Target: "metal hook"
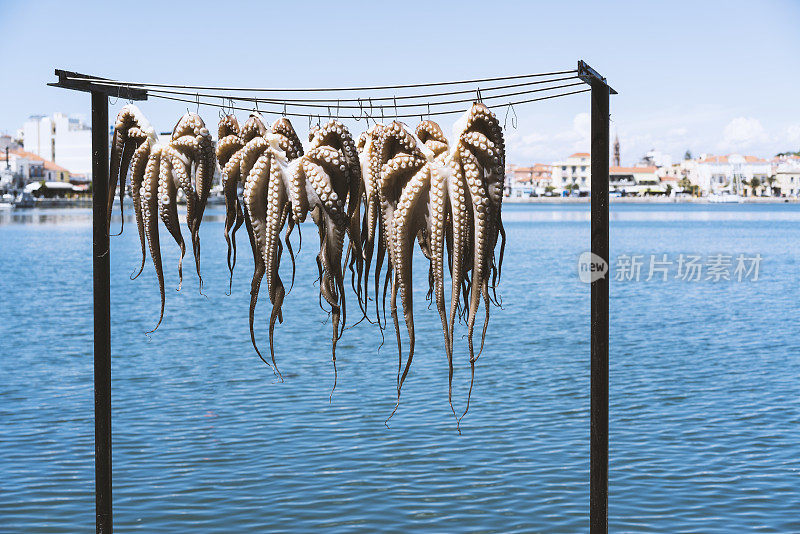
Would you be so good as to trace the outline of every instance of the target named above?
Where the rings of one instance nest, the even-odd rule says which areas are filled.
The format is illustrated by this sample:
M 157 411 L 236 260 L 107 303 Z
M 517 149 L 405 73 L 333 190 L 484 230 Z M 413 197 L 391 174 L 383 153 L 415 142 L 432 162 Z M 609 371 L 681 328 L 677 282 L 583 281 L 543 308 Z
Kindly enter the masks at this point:
M 395 121 L 397 120 L 398 116 L 398 110 L 397 105 L 396 96 L 393 96 L 395 113 Z
M 353 119 L 357 121 L 357 122 L 361 120 L 364 116 L 362 100 L 359 98 L 357 98 L 358 103 L 359 107 L 359 116 L 357 117 L 353 114 Z
M 479 103 L 483 103 L 480 89 L 478 86 L 477 91 L 477 102 Z
M 339 120 L 340 114 L 340 102 L 337 98 L 336 115 L 336 119 Z
M 197 107 L 196 108 L 196 114 L 199 115 L 199 111 L 200 101 L 199 93 L 197 93 L 196 96 Z
M 430 120 L 430 113 L 431 115 L 430 108 L 430 102 L 427 103 L 428 116 L 428 120 Z
M 285 118 L 287 115 L 287 105 L 285 101 L 284 104 L 283 111 L 281 116 Z
M 512 103 L 509 103 L 508 107 L 506 111 L 504 122 L 504 130 L 507 130 L 507 123 L 509 112 L 513 112 L 512 123 L 512 127 L 517 130 L 517 115 Z

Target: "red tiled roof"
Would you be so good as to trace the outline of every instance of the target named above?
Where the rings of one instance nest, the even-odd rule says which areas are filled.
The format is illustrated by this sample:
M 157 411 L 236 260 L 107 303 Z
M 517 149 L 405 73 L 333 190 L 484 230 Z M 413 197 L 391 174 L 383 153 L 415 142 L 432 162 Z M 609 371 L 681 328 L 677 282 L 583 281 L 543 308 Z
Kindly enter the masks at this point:
M 45 169 L 50 170 L 69 173 L 69 170 L 58 165 L 51 161 L 45 159 L 34 153 L 28 152 L 24 150 L 20 149 L 9 149 L 9 154 L 14 154 L 20 157 L 31 160 L 43 162 Z
M 588 153 L 578 152 L 580 153 L 575 153 L 569 156 L 570 158 L 577 157 L 590 157 L 590 154 Z
M 612 166 L 609 170 L 610 173 L 655 173 L 658 167 L 616 167 Z
M 45 169 L 50 170 L 54 170 L 54 171 L 70 173 L 70 171 L 69 170 L 58 165 L 53 162 L 45 160 L 44 165 Z
M 723 155 L 719 156 L 713 155 L 708 155 L 703 159 L 699 160 L 700 163 L 729 163 L 729 155 Z M 756 156 L 746 155 L 743 157 L 746 163 L 753 163 L 766 162 L 766 160 Z

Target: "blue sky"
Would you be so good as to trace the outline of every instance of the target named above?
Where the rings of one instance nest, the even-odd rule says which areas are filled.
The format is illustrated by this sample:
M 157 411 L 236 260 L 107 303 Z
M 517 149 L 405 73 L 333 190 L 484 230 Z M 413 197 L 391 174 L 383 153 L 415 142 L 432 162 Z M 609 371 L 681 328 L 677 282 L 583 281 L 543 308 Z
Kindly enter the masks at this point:
M 684 151 L 722 153 L 735 151 L 766 156 L 785 149 L 800 150 L 800 1 L 722 2 L 713 1 L 627 2 L 346 2 L 127 2 L 0 2 L 0 34 L 4 43 L 3 82 L 0 86 L 0 131 L 15 133 L 29 114 L 56 112 L 88 114 L 89 96 L 46 87 L 56 67 L 120 79 L 272 87 L 401 83 L 471 78 L 573 68 L 581 57 L 604 74 L 621 94 L 612 99 L 612 131 L 620 135 L 623 163 L 633 164 L 644 151 L 653 148 L 679 157 Z M 510 162 L 552 161 L 588 147 L 588 95 L 517 106 L 518 128 L 507 131 Z M 169 130 L 186 108 L 179 103 L 143 102 L 141 107 L 159 130 Z M 207 122 L 216 122 L 217 110 L 200 108 Z M 447 132 L 452 119 L 441 120 Z

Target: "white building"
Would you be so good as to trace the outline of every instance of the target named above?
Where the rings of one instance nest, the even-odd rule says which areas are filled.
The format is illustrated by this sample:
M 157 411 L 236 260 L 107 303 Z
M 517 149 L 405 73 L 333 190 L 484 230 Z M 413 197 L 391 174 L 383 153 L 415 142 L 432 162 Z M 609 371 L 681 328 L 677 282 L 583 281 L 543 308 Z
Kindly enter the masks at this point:
M 653 166 L 647 167 L 622 167 L 612 166 L 609 170 L 609 185 L 610 191 L 618 192 L 622 194 L 629 195 L 662 194 L 666 192 L 666 184 L 662 184 L 661 180 L 657 175 L 657 167 Z
M 551 169 L 551 183 L 558 191 L 565 191 L 568 187 L 583 192 L 591 191 L 590 161 L 590 153 L 576 153 L 569 156 L 566 160 L 553 163 Z
M 36 154 L 17 149 L 11 149 L 6 153 L 4 153 L 0 162 L 0 168 L 5 169 L 20 179 L 23 185 L 35 182 L 45 181 L 52 182 L 70 182 L 72 177 L 70 171 L 50 161 L 45 160 Z
M 506 165 L 504 195 L 512 197 L 520 197 L 541 196 L 551 191 L 551 165 L 537 163 L 532 166 L 526 167 L 510 164 Z
M 682 161 L 680 165 L 685 172 L 685 175 L 693 185 L 697 185 L 703 193 L 740 192 L 747 190 L 745 183 L 756 177 L 761 184 L 766 184 L 768 178 L 772 173 L 772 165 L 767 160 L 753 156 L 745 156 L 737 154 L 718 156 L 703 153 L 698 159 Z
M 91 131 L 90 127 L 77 118 L 71 118 L 62 113 L 55 113 L 52 117 L 38 115 L 32 116 L 25 123 L 22 130 L 25 151 L 35 154 L 46 160 L 54 162 L 59 166 L 68 169 L 75 174 L 91 175 L 92 166 L 91 161 Z
M 784 197 L 795 197 L 800 196 L 800 157 L 796 156 L 789 156 L 777 159 L 774 173 L 775 181 L 773 185 L 773 194 L 779 194 Z

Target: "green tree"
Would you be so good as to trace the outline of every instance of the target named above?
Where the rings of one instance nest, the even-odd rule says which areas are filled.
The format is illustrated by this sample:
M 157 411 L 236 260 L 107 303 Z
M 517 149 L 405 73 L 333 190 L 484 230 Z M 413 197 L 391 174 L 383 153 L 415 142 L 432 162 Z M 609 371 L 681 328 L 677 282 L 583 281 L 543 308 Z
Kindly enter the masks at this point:
M 687 149 L 684 155 L 684 160 L 691 160 L 692 158 L 692 154 L 690 150 L 688 149 Z
M 753 177 L 749 182 L 749 185 L 752 191 L 753 195 L 753 196 L 757 196 L 758 188 L 760 187 L 761 183 L 761 182 L 757 177 Z
M 774 196 L 774 183 L 776 182 L 776 178 L 774 175 L 770 175 L 766 180 L 768 184 L 769 188 L 769 196 Z

